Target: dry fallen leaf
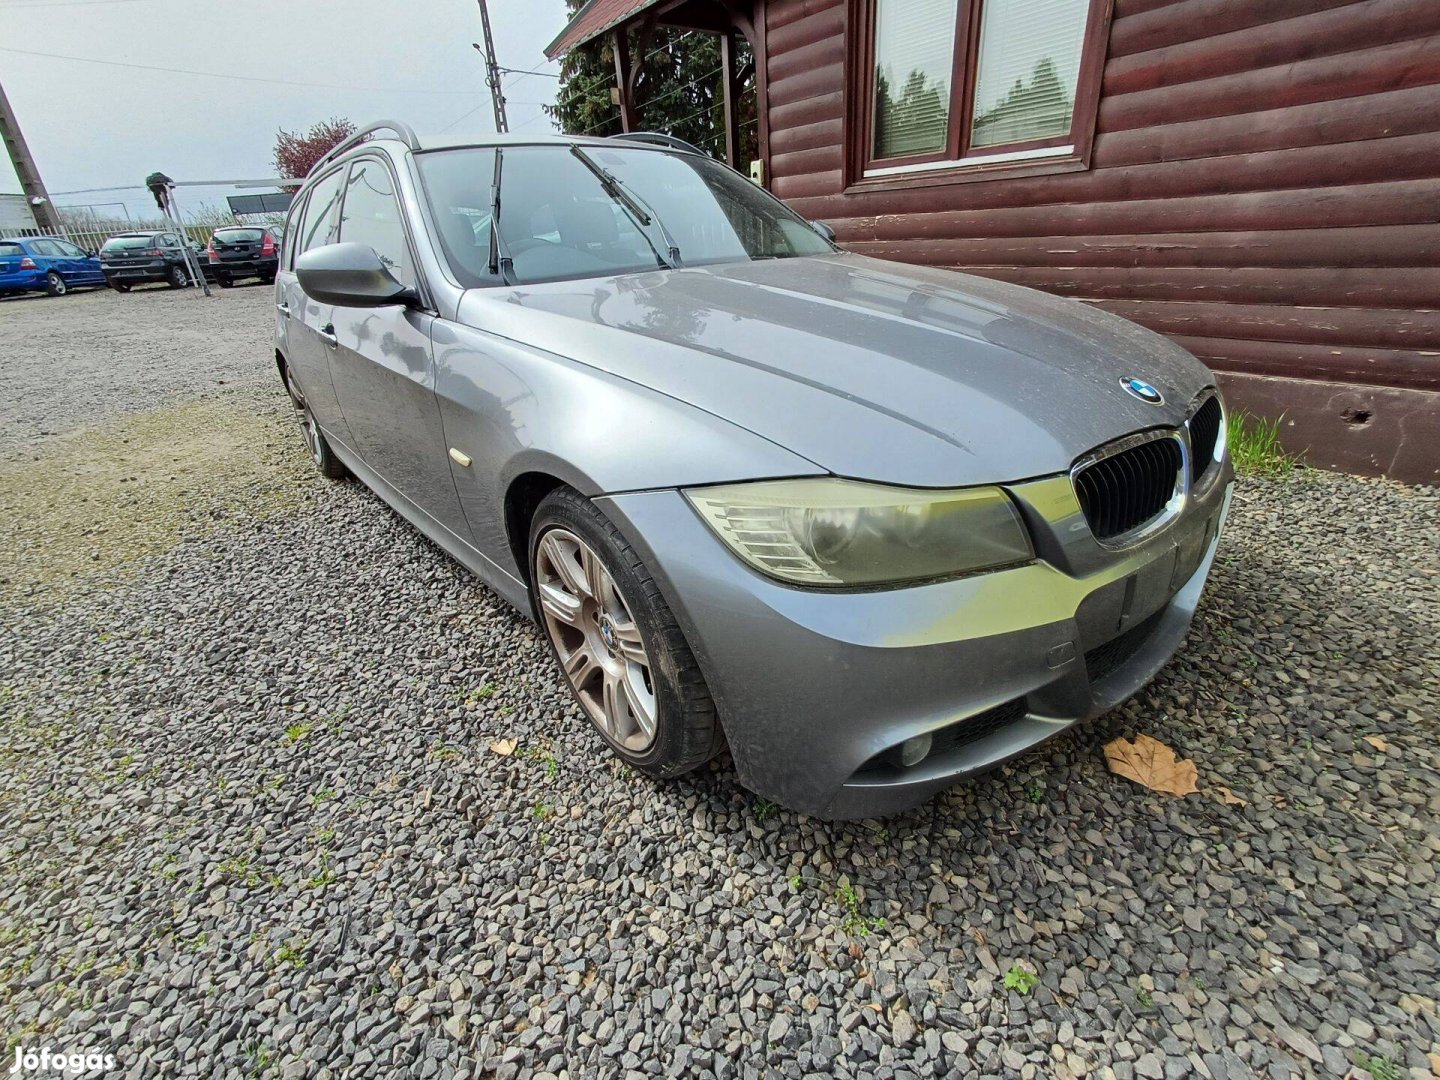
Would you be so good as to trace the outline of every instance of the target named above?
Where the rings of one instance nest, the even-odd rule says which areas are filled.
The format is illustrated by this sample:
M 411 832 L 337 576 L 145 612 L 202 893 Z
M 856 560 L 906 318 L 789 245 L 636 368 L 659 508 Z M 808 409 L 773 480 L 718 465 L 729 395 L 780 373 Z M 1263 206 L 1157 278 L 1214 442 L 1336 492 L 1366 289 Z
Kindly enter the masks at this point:
M 519 741 L 512 739 L 501 739 L 489 742 L 488 746 L 491 751 L 501 756 L 511 756 L 517 747 Z
M 1156 791 L 1179 796 L 1199 792 L 1196 782 L 1198 774 L 1195 762 L 1188 760 L 1178 760 L 1174 751 L 1164 744 L 1147 735 L 1141 734 L 1132 743 L 1120 737 L 1105 745 L 1104 751 L 1110 771 Z
M 1370 735 L 1363 738 L 1368 743 L 1378 751 L 1384 754 L 1388 749 L 1388 744 L 1384 737 L 1379 735 Z
M 849 955 L 853 958 L 858 959 L 862 958 L 864 954 L 863 948 L 856 942 L 852 942 L 848 948 Z
M 1217 785 L 1215 790 L 1219 796 L 1220 800 L 1224 805 L 1231 806 L 1246 806 L 1248 801 L 1234 794 L 1234 792 L 1226 786 L 1222 785 Z

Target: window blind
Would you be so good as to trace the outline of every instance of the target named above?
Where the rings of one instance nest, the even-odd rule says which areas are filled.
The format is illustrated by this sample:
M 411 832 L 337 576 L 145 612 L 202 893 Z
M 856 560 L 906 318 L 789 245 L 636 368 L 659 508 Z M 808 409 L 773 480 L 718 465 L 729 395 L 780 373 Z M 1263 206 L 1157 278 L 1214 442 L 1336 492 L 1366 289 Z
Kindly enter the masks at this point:
M 979 49 L 970 146 L 987 147 L 1065 136 L 1070 131 L 1089 0 L 983 0 Z
M 885 158 L 937 152 L 945 147 L 948 131 L 950 85 L 955 43 L 956 0 L 877 0 L 875 38 L 874 158 Z

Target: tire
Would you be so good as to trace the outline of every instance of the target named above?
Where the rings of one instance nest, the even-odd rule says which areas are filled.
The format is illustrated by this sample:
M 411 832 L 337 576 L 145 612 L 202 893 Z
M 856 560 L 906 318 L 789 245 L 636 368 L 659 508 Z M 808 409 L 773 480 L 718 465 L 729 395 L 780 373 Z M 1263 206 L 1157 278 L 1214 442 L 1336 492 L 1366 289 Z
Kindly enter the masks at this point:
M 63 277 L 57 272 L 53 270 L 47 273 L 46 278 L 46 290 L 48 294 L 53 297 L 63 296 L 67 293 L 68 287 Z
M 276 279 L 276 275 L 272 274 L 260 276 L 260 281 L 265 285 L 272 285 Z
M 184 267 L 179 264 L 172 264 L 167 272 L 166 281 L 169 288 L 183 288 L 190 285 L 190 278 Z
M 228 275 L 216 274 L 216 281 L 221 288 L 229 288 L 233 287 L 233 280 Z
M 724 746 L 721 726 L 701 670 L 661 592 L 637 552 L 596 506 L 572 489 L 562 486 L 543 499 L 532 520 L 529 541 L 529 584 L 534 607 L 558 665 L 584 713 L 617 756 L 636 769 L 656 778 L 673 778 L 692 771 L 708 762 Z M 607 587 L 586 561 L 586 554 L 597 560 L 612 588 Z M 642 716 L 650 705 L 651 731 L 646 731 Z M 645 664 L 635 661 L 637 639 Z M 562 621 L 556 613 L 563 609 L 570 622 Z M 583 581 L 590 594 L 577 587 Z M 562 605 L 559 593 L 570 598 Z
M 283 380 L 302 430 L 302 436 L 311 457 L 320 473 L 330 479 L 342 479 L 348 475 L 348 470 L 331 449 L 287 363 L 283 373 Z
M 131 284 L 119 281 L 111 281 L 108 286 L 115 291 L 121 293 L 128 293 L 131 289 Z

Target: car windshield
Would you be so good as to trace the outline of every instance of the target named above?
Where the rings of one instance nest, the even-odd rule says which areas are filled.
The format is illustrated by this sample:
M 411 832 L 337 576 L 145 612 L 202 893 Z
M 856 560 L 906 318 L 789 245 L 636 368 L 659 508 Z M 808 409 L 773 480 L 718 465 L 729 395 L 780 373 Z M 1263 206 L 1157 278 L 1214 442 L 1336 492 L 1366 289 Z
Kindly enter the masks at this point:
M 503 147 L 500 190 L 499 256 L 509 260 L 507 278 L 514 283 L 536 283 L 652 270 L 673 264 L 688 266 L 830 253 L 834 249 L 803 220 L 759 188 L 711 158 L 635 147 L 583 146 L 583 157 L 565 145 Z M 448 262 L 466 287 L 492 285 L 490 241 L 494 148 L 476 148 L 417 154 L 426 192 Z
M 108 239 L 102 249 L 107 251 L 144 248 L 152 247 L 158 242 L 156 236 L 144 235 L 142 236 L 119 236 Z

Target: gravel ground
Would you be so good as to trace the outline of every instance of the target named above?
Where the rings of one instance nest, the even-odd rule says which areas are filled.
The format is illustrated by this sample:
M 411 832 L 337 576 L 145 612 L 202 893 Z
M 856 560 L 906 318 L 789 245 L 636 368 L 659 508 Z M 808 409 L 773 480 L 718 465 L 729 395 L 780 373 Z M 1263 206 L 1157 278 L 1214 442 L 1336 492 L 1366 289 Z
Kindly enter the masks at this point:
M 1313 473 L 1243 483 L 1200 618 L 1181 656 L 1135 701 L 1001 770 L 891 821 L 827 825 L 755 801 L 723 760 L 684 781 L 658 785 L 607 758 L 554 674 L 537 632 L 360 487 L 286 471 L 303 452 L 294 435 L 264 452 L 296 507 L 282 516 L 238 499 L 222 519 L 179 531 L 108 587 L 0 599 L 0 1028 L 13 1045 L 114 1052 L 119 1076 L 332 1077 L 564 1075 L 1173 1077 L 1428 1076 L 1439 1067 L 1440 642 L 1440 493 Z M 1174 800 L 1107 773 L 1102 743 L 1144 731 L 1198 762 L 1203 794 Z M 222 393 L 210 404 L 281 424 L 286 406 L 275 387 Z M 1004 986 L 1012 967 L 1038 976 L 1028 994 Z
M 163 285 L 139 287 L 124 295 L 108 289 L 77 290 L 58 301 L 38 292 L 0 300 L 0 349 L 6 385 L 0 400 L 0 458 L 43 446 L 49 435 L 90 424 L 116 413 L 150 409 L 169 400 L 188 399 L 239 381 L 273 374 L 273 287 L 248 281 L 229 290 L 213 289 L 209 300 L 193 289 L 173 290 Z

